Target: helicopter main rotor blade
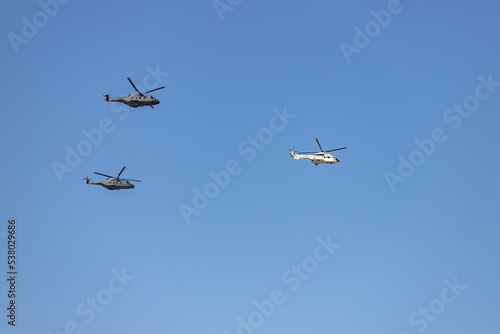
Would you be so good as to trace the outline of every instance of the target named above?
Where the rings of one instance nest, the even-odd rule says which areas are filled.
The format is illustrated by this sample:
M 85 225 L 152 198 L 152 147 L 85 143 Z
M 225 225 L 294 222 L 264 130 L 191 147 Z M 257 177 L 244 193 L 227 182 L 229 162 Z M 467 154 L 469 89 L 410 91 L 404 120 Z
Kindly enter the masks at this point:
M 165 88 L 165 86 L 157 88 L 156 89 L 150 90 L 144 93 L 145 94 L 158 90 Z
M 119 173 L 117 177 L 119 178 L 122 173 L 126 167 L 123 167 L 121 171 Z
M 297 152 L 295 153 L 302 154 L 312 154 L 321 153 L 319 152 Z
M 316 141 L 321 151 L 322 153 L 323 151 L 323 150 L 317 138 Z
M 120 179 L 123 180 L 131 181 L 138 182 L 142 182 L 140 180 L 128 179 Z
M 346 147 L 342 147 L 344 148 L 339 148 L 326 151 L 324 152 L 330 152 L 340 150 L 346 149 Z
M 140 94 L 141 94 L 136 87 L 130 78 L 127 78 L 135 90 Z
M 93 172 L 96 174 L 111 178 L 113 178 L 113 176 L 111 176 L 104 174 L 96 172 Z

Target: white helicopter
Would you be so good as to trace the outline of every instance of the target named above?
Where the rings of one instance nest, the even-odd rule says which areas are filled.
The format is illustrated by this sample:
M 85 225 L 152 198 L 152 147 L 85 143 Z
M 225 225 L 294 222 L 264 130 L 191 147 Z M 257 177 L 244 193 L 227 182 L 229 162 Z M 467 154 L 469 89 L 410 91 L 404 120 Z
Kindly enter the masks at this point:
M 126 167 L 123 168 L 118 175 L 119 176 L 113 177 L 105 174 L 94 172 L 96 174 L 108 177 L 107 181 L 100 181 L 94 182 L 89 180 L 92 180 L 88 178 L 88 174 L 87 176 L 81 180 L 86 180 L 86 184 L 91 184 L 100 185 L 104 187 L 109 190 L 130 189 L 136 187 L 131 183 L 127 181 L 142 182 L 138 180 L 128 179 L 124 179 L 120 178 L 120 176 Z
M 314 165 L 323 164 L 334 164 L 339 162 L 340 160 L 330 154 L 325 153 L 340 150 L 346 149 L 346 147 L 340 148 L 324 151 L 319 142 L 317 138 L 316 141 L 321 151 L 316 153 L 314 152 L 295 152 L 295 149 L 290 149 L 291 153 L 289 155 L 295 159 L 309 159 Z M 307 155 L 313 153 L 315 155 Z M 300 155 L 304 153 L 305 155 Z

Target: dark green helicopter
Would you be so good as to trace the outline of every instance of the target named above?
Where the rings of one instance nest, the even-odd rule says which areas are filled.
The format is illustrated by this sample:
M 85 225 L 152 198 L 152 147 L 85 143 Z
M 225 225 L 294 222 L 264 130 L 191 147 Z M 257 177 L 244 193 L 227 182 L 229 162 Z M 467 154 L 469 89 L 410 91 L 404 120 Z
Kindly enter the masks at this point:
M 134 84 L 130 78 L 127 78 L 131 84 L 138 94 L 130 94 L 125 97 L 113 98 L 109 98 L 109 93 L 104 95 L 105 101 L 112 102 L 120 102 L 126 104 L 131 107 L 135 108 L 145 106 L 149 106 L 154 109 L 153 105 L 157 105 L 161 102 L 150 95 L 145 95 L 148 93 L 165 88 L 165 86 L 150 90 L 144 93 L 139 92 L 139 91 Z

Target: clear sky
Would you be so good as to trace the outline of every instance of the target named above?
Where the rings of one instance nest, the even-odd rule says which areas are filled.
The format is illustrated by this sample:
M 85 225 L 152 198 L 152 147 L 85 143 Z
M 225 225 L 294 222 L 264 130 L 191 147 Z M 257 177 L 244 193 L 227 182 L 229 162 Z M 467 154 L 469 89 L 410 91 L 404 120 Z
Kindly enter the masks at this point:
M 434 333 L 497 333 L 500 329 L 499 244 L 500 91 L 499 2 L 491 0 L 307 1 L 206 0 L 202 1 L 23 1 L 5 0 L 0 4 L 2 77 L 1 139 L 0 310 L 0 333 L 153 333 L 220 334 L 385 333 L 403 334 Z M 133 108 L 103 101 L 101 93 L 116 97 L 134 93 L 127 76 L 143 91 L 166 85 L 166 89 L 151 94 L 162 102 L 154 108 Z M 315 151 L 317 137 L 325 150 L 347 146 L 347 150 L 334 152 L 340 164 L 314 166 L 310 161 L 290 159 L 289 150 Z M 16 299 L 8 298 L 7 233 L 8 218 L 16 218 Z M 126 165 L 122 177 L 142 180 L 134 189 L 113 191 L 80 180 L 87 174 L 94 180 L 105 179 L 93 172 L 115 175 Z M 11 299 L 16 305 L 16 329 L 6 322 Z

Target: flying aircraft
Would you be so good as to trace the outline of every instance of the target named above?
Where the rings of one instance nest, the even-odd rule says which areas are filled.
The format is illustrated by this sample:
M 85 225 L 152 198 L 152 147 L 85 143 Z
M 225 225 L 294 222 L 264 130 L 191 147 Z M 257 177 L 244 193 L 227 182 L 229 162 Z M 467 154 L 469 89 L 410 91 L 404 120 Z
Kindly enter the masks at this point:
M 319 152 L 295 152 L 295 149 L 290 149 L 291 153 L 289 155 L 295 159 L 309 159 L 314 165 L 323 164 L 334 164 L 339 162 L 340 160 L 330 154 L 325 153 L 330 152 L 346 149 L 346 147 L 340 148 L 324 151 L 319 142 L 317 138 L 316 141 L 321 151 Z M 315 155 L 306 155 L 313 153 Z
M 120 176 L 126 167 L 123 167 L 119 174 L 115 177 L 100 173 L 96 172 L 93 173 L 107 177 L 109 178 L 105 181 L 99 181 L 95 182 L 88 178 L 88 174 L 81 180 L 85 180 L 87 184 L 91 184 L 100 185 L 104 187 L 109 190 L 130 189 L 136 187 L 128 181 L 142 182 L 138 180 L 128 179 L 124 179 L 120 178 Z
M 131 107 L 135 108 L 143 106 L 150 106 L 151 108 L 155 108 L 152 106 L 160 103 L 158 100 L 151 96 L 146 94 L 151 92 L 165 88 L 165 86 L 150 90 L 144 93 L 139 92 L 139 91 L 134 84 L 130 78 L 127 78 L 131 84 L 138 94 L 130 94 L 125 97 L 113 98 L 109 98 L 109 93 L 104 95 L 105 101 L 112 102 L 120 102 L 126 104 Z

